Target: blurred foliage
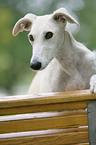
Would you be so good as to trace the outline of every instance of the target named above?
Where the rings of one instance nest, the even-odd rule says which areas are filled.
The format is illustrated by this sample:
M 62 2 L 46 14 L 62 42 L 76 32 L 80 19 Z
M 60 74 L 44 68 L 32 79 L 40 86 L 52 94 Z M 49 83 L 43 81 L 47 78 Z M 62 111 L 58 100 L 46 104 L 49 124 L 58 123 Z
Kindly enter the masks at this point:
M 31 54 L 30 44 L 28 42 L 26 33 L 22 34 L 19 36 L 15 38 L 12 35 L 12 30 L 14 25 L 16 21 L 16 19 L 20 14 L 9 7 L 2 7 L 4 8 L 0 8 L 0 43 L 0 87 L 5 88 L 10 91 L 14 84 L 17 83 L 22 77 L 22 84 L 25 80 L 25 83 L 29 83 L 24 75 L 24 74 L 29 76 L 30 74 L 30 83 L 32 78 L 31 74 L 31 70 L 29 66 Z M 29 74 L 28 72 L 29 70 Z
M 96 39 L 95 37 L 96 33 L 95 28 L 96 30 L 96 18 L 95 20 L 96 12 L 96 0 L 68 0 L 47 0 L 49 1 L 41 0 L 0 0 L 0 88 L 4 88 L 10 91 L 15 84 L 20 85 L 21 84 L 29 85 L 34 75 L 29 66 L 30 62 L 30 59 L 32 54 L 31 45 L 29 44 L 27 36 L 28 32 L 20 33 L 15 39 L 12 35 L 12 31 L 13 27 L 17 20 L 24 16 L 25 14 L 30 12 L 34 13 L 38 15 L 42 15 L 44 14 L 51 13 L 55 10 L 61 7 L 65 7 L 73 16 L 78 19 L 80 24 L 80 28 L 79 32 L 74 34 L 75 39 L 86 44 L 88 48 L 92 49 L 96 47 Z

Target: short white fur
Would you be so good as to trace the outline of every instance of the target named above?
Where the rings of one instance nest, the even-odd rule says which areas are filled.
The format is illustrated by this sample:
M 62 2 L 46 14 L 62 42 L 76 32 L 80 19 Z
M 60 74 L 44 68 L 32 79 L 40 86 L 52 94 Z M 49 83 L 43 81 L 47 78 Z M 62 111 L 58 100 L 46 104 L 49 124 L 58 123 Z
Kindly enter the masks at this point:
M 91 78 L 90 89 L 91 92 L 96 92 L 96 87 L 93 87 L 96 82 L 90 77 L 96 73 L 96 56 L 95 52 L 90 51 L 89 49 L 82 44 L 76 41 L 66 26 L 68 21 L 70 23 L 79 25 L 77 21 L 63 8 L 59 8 L 61 9 L 56 10 L 53 14 L 41 16 L 37 16 L 33 14 L 27 14 L 16 23 L 13 30 L 13 35 L 16 36 L 20 31 L 21 33 L 24 29 L 26 31 L 30 31 L 28 35 L 28 38 L 31 34 L 34 38 L 34 42 L 29 40 L 33 48 L 33 54 L 31 59 L 31 63 L 35 61 L 39 61 L 42 65 L 38 72 L 33 80 L 28 93 L 30 94 L 34 94 L 51 92 L 66 91 L 75 90 L 88 89 L 89 87 L 89 82 L 90 78 Z M 45 36 L 47 32 L 51 32 L 53 33 L 53 37 L 49 39 L 45 39 Z M 95 79 L 96 80 L 96 76 Z

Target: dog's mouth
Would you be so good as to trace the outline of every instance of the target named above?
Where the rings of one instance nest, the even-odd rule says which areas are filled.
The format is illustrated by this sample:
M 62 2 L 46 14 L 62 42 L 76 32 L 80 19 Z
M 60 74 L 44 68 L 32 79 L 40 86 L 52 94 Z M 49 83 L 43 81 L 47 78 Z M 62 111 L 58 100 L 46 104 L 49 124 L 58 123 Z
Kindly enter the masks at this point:
M 33 59 L 30 64 L 30 66 L 32 70 L 37 72 L 38 71 L 44 70 L 46 68 L 53 58 L 50 59 L 50 60 L 46 62 L 46 61 L 42 63 L 43 62 L 39 60 L 39 62 L 37 59 Z
M 52 59 L 47 63 L 42 64 L 40 61 L 35 61 L 31 62 L 30 66 L 32 70 L 37 72 L 38 71 L 44 70 L 48 65 Z

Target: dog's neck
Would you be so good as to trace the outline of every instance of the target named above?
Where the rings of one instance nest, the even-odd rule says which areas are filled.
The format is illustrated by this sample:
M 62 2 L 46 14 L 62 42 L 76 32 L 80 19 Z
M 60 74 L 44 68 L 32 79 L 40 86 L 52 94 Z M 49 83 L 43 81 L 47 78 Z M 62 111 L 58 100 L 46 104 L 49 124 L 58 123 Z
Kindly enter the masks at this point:
M 65 38 L 63 43 L 60 49 L 60 50 L 56 56 L 56 58 L 64 71 L 69 75 L 71 75 L 71 76 L 76 74 L 77 71 L 77 67 L 76 67 L 78 64 L 79 61 L 81 63 L 82 60 L 83 62 L 82 58 L 83 54 L 84 56 L 86 52 L 89 51 L 84 45 L 76 41 L 72 35 L 67 28 L 64 32 L 64 38 Z

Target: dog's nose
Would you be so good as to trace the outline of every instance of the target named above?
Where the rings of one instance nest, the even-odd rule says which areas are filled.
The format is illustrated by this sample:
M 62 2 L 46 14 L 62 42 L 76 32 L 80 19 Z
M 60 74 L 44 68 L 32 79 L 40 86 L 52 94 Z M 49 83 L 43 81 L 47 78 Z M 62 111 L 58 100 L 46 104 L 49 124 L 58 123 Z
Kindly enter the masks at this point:
M 30 65 L 30 67 L 34 70 L 39 70 L 40 69 L 42 65 L 41 66 L 41 62 L 32 62 Z

